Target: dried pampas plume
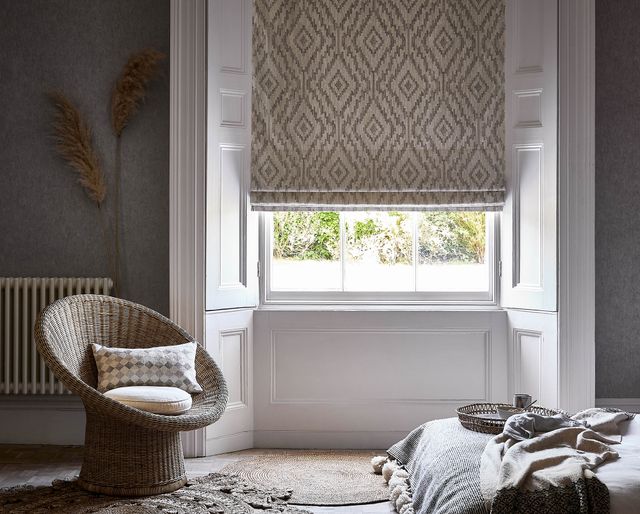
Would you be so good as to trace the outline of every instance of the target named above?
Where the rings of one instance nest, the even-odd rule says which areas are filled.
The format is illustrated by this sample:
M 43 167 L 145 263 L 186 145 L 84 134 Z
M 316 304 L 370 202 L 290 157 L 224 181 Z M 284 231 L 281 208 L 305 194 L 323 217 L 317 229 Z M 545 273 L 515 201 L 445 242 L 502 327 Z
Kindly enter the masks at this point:
M 124 129 L 132 116 L 137 110 L 146 93 L 146 89 L 149 82 L 157 73 L 159 60 L 164 59 L 165 55 L 153 49 L 146 49 L 132 55 L 126 64 L 116 84 L 112 95 L 111 110 L 112 126 L 116 136 L 120 137 Z
M 104 241 L 111 270 L 115 275 L 115 260 L 111 249 L 108 222 L 106 214 L 101 207 L 106 195 L 106 187 L 105 178 L 101 169 L 97 155 L 92 145 L 90 128 L 79 112 L 63 93 L 53 92 L 48 94 L 55 108 L 53 127 L 57 153 L 79 174 L 79 182 L 88 196 L 96 205 L 101 215 Z M 116 297 L 118 292 L 116 283 L 115 287 Z
M 61 92 L 52 92 L 49 96 L 56 109 L 53 125 L 57 153 L 79 174 L 79 182 L 89 197 L 93 201 L 100 207 L 106 195 L 106 187 L 103 173 L 100 167 L 97 155 L 93 148 L 91 140 L 91 131 L 89 127 L 73 104 Z

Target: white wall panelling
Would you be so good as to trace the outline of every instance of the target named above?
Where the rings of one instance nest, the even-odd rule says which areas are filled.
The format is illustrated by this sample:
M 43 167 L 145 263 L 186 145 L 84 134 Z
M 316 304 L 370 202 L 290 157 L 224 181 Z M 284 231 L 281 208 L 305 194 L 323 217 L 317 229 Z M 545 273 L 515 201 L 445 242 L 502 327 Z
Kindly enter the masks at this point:
M 253 447 L 253 310 L 242 309 L 206 313 L 206 331 L 207 349 L 222 369 L 229 391 L 229 399 L 225 413 L 219 421 L 207 428 L 206 445 L 208 455 Z
M 507 196 L 501 224 L 502 274 L 501 302 L 504 307 L 510 307 L 550 311 L 556 311 L 556 245 L 557 118 L 557 0 L 510 0 L 507 4 L 506 86 L 506 134 Z
M 217 194 L 211 197 L 210 208 L 216 212 L 218 219 L 213 221 L 212 226 L 217 220 L 219 243 L 219 247 L 222 257 L 219 261 L 218 292 L 225 289 L 246 288 L 246 237 L 245 233 L 246 211 L 244 172 L 246 157 L 246 147 L 242 145 L 234 145 L 220 144 L 217 149 L 219 157 L 218 166 L 218 176 L 212 179 L 217 182 Z
M 246 125 L 246 120 L 247 114 L 245 104 L 246 93 L 242 91 L 238 91 L 220 90 L 220 105 L 221 119 L 220 124 L 225 127 L 240 128 L 244 128 Z
M 210 0 L 210 14 L 214 14 L 219 23 L 211 23 L 214 28 L 217 58 L 217 65 L 222 73 L 237 73 L 243 75 L 247 74 L 251 57 L 251 41 L 250 37 L 251 25 L 251 2 L 244 0 Z
M 512 218 L 514 236 L 513 241 L 512 281 L 511 286 L 519 291 L 538 292 L 543 292 L 544 259 L 543 250 L 543 235 L 545 230 L 543 216 L 543 149 L 542 144 L 516 144 L 513 149 L 513 168 L 511 193 L 513 197 L 513 205 Z
M 507 12 L 510 17 L 507 23 L 511 37 L 507 44 L 513 51 L 513 59 L 510 63 L 515 71 L 520 74 L 539 73 L 543 72 L 546 64 L 545 59 L 549 49 L 545 47 L 545 25 L 549 20 L 549 14 L 548 9 L 553 8 L 551 4 L 542 0 L 510 0 L 507 4 Z
M 558 101 L 558 0 L 511 0 L 507 2 L 506 65 L 506 160 L 507 196 L 502 218 L 501 249 L 502 257 L 501 304 L 508 311 L 508 339 L 510 359 L 509 393 L 522 392 L 531 394 L 542 406 L 559 407 L 559 386 L 557 312 L 557 259 Z
M 204 336 L 204 276 L 206 131 L 206 0 L 171 0 L 171 11 L 170 170 L 170 317 L 201 342 Z M 205 454 L 205 434 L 204 429 L 182 434 L 185 456 L 201 456 Z
M 223 370 L 229 390 L 229 400 L 226 411 L 219 421 L 206 429 L 206 454 L 212 454 L 249 448 L 253 445 L 252 324 L 253 308 L 257 303 L 257 216 L 249 210 L 249 175 L 251 132 L 250 117 L 251 77 L 251 0 L 208 0 L 207 143 L 206 317 L 206 347 Z
M 362 327 L 340 329 L 328 328 L 272 329 L 270 333 L 270 403 L 296 405 L 323 404 L 351 404 L 363 402 L 415 402 L 420 403 L 468 401 L 486 401 L 490 395 L 491 379 L 491 365 L 490 330 L 486 328 L 470 329 L 435 329 L 431 328 L 391 329 L 383 328 L 371 330 Z M 453 362 L 465 380 L 443 380 L 440 371 L 447 368 Z M 354 373 L 354 365 L 376 377 L 385 377 L 384 380 L 363 380 L 361 373 Z
M 543 333 L 529 329 L 515 329 L 513 333 L 514 369 L 515 382 L 514 391 L 524 391 L 531 392 L 533 397 L 537 399 L 541 396 L 541 387 L 543 382 L 541 375 L 542 348 L 544 343 L 544 338 Z
M 207 310 L 254 306 L 257 302 L 257 280 L 256 271 L 258 238 L 257 233 L 257 215 L 251 212 L 248 199 L 251 131 L 250 120 L 251 76 L 251 0 L 209 0 L 208 4 L 207 167 L 206 303 Z
M 543 126 L 542 117 L 542 95 L 543 91 L 540 89 L 524 90 L 514 92 L 514 112 L 515 128 L 534 128 Z
M 559 79 L 559 234 L 559 327 L 560 405 L 570 411 L 575 411 L 593 406 L 595 397 L 595 14 L 595 0 L 562 0 L 560 4 Z
M 170 307 L 172 319 L 201 341 L 203 336 L 204 286 L 205 182 L 206 156 L 206 122 L 205 118 L 206 94 L 206 15 L 206 5 L 204 0 L 171 0 L 171 40 L 170 157 Z
M 250 84 L 250 42 L 251 0 L 171 0 L 171 71 L 170 256 L 171 317 L 211 350 L 204 328 L 205 310 L 255 305 L 255 275 L 248 272 L 247 261 L 255 262 L 257 238 L 248 210 L 248 150 L 250 142 L 249 104 Z M 200 456 L 212 448 L 211 439 L 229 434 L 230 427 L 238 428 L 241 418 L 245 424 L 243 431 L 251 431 L 251 417 L 232 416 L 217 423 L 213 427 L 184 434 L 185 455 Z M 250 357 L 250 337 L 247 329 L 242 360 L 229 357 L 228 361 L 238 366 Z M 242 371 L 246 380 L 250 380 L 246 364 L 242 370 L 233 370 L 230 363 L 225 372 L 235 379 L 235 373 Z M 229 337 L 226 346 L 233 348 L 234 337 Z
M 243 323 L 241 327 L 223 329 L 218 332 L 218 345 L 217 349 L 221 364 L 225 369 L 230 370 L 226 375 L 229 391 L 227 410 L 249 409 L 249 377 L 250 373 L 249 366 L 249 334 L 251 322 L 250 318 L 247 323 Z M 249 314 L 249 311 L 243 311 L 244 315 Z
M 507 175 L 508 195 L 503 215 L 502 248 L 503 270 L 501 300 L 504 307 L 531 310 L 526 319 L 519 319 L 520 329 L 536 331 L 546 318 L 543 311 L 556 311 L 557 338 L 555 380 L 550 376 L 543 384 L 555 383 L 557 403 L 562 408 L 571 412 L 593 406 L 595 398 L 595 338 L 594 334 L 595 288 L 594 239 L 595 202 L 594 130 L 595 122 L 595 0 L 515 0 L 507 3 L 507 53 L 506 92 L 513 97 L 507 104 Z M 536 159 L 519 159 L 523 149 L 540 149 L 541 168 L 536 181 Z M 527 352 L 525 361 L 535 360 L 534 354 Z M 544 351 L 549 339 L 543 330 Z M 531 97 L 539 95 L 539 108 Z M 531 184 L 524 188 L 523 175 Z M 547 331 L 552 332 L 552 316 Z M 533 375 L 523 374 L 529 381 Z
M 255 442 L 258 447 L 294 447 L 298 445 L 321 447 L 378 447 L 390 444 L 426 420 L 453 415 L 457 406 L 475 401 L 501 401 L 507 399 L 507 373 L 506 316 L 504 312 L 492 310 L 475 312 L 450 312 L 290 311 L 258 311 L 254 314 L 255 338 Z
M 516 393 L 529 393 L 542 406 L 553 408 L 558 407 L 558 360 L 557 317 L 555 313 L 548 313 L 511 310 L 507 312 L 508 318 L 508 340 L 510 360 L 509 393 L 510 398 Z

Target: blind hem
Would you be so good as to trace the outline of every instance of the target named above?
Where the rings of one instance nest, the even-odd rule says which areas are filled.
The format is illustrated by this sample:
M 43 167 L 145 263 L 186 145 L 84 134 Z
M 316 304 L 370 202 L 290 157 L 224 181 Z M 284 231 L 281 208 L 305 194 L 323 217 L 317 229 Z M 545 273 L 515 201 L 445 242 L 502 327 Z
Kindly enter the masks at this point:
M 493 191 L 397 192 L 269 192 L 252 190 L 251 195 L 251 206 L 253 211 L 336 211 L 391 210 L 398 211 L 467 210 L 499 211 L 504 207 L 505 190 Z

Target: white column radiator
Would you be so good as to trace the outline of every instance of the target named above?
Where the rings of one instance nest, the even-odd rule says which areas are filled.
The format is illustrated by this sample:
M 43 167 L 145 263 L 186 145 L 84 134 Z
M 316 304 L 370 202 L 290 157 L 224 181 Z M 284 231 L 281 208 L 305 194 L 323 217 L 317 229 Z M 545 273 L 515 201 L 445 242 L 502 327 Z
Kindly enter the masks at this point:
M 76 294 L 109 294 L 112 286 L 112 279 L 104 278 L 0 278 L 0 394 L 64 394 L 69 392 L 55 378 L 37 353 L 33 331 L 35 322 L 39 313 L 48 305 L 59 298 Z

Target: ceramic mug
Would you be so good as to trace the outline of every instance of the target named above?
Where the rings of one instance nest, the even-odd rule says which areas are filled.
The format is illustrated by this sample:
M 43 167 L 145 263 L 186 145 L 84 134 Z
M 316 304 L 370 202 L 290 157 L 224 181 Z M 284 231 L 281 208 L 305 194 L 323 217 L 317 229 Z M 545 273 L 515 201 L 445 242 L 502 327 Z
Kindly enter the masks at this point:
M 513 406 L 517 408 L 523 408 L 523 409 L 529 405 L 531 403 L 532 399 L 531 395 L 522 393 L 518 393 L 514 394 L 513 402 Z

